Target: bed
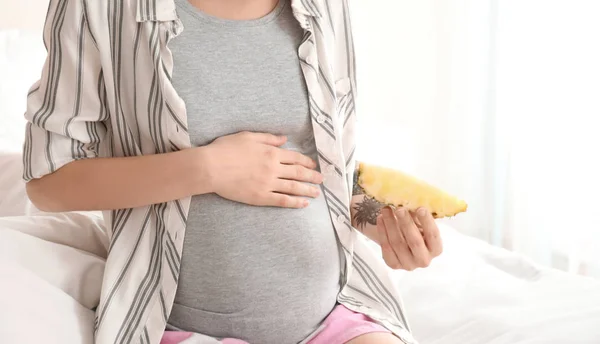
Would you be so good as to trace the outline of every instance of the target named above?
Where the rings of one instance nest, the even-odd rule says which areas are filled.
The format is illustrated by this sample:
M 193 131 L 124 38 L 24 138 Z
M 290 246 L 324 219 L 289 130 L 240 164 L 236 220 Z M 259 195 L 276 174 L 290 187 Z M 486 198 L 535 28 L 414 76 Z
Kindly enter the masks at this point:
M 600 343 L 600 281 L 543 268 L 523 257 L 463 235 L 449 226 L 441 224 L 445 247 L 444 253 L 427 269 L 396 273 L 398 286 L 402 290 L 414 333 L 422 344 L 551 344 Z M 98 302 L 108 241 L 100 214 L 79 212 L 59 214 L 48 214 L 35 209 L 26 198 L 24 183 L 20 180 L 21 160 L 18 154 L 0 154 L 0 266 L 3 283 L 0 283 L 0 343 L 92 344 L 94 316 L 93 308 Z

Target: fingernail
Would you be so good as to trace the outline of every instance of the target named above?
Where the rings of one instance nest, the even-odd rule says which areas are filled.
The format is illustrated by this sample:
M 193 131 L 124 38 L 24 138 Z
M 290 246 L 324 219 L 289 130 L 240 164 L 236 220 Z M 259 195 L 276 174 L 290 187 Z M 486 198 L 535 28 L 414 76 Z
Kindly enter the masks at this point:
M 397 216 L 402 217 L 406 215 L 407 213 L 406 209 L 402 207 L 400 208 L 396 211 Z
M 307 207 L 309 206 L 309 202 L 308 200 L 304 200 L 302 203 L 303 207 Z
M 319 196 L 320 192 L 321 191 L 317 188 L 315 188 L 313 189 L 313 193 L 315 196 Z
M 424 208 L 420 208 L 418 211 L 418 215 L 421 217 L 423 217 L 427 215 L 428 214 L 428 210 Z

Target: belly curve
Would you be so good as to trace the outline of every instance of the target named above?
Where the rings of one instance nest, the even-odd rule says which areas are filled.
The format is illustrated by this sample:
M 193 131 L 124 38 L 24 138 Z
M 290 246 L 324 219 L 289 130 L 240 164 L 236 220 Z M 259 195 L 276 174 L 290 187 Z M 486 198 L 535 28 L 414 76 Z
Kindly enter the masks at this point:
M 228 336 L 245 339 L 268 332 L 277 337 L 277 331 L 267 328 L 286 325 L 288 335 L 305 336 L 326 317 L 335 305 L 339 290 L 340 264 L 340 250 L 324 197 L 313 200 L 307 209 L 292 209 L 255 207 L 230 201 L 213 194 L 193 196 L 186 232 L 180 277 L 174 313 L 187 313 L 191 316 L 175 317 L 193 319 L 184 324 L 189 330 L 215 336 Z M 249 342 L 268 342 L 275 339 L 262 337 Z M 215 327 L 215 321 L 221 325 Z

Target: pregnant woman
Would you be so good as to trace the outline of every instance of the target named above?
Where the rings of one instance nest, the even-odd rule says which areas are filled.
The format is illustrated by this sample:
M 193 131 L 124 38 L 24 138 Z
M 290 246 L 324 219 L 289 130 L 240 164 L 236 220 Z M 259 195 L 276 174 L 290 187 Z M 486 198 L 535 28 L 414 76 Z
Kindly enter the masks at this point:
M 30 199 L 43 211 L 103 210 L 110 242 L 100 302 L 96 309 L 95 342 L 100 344 L 151 343 L 234 343 L 271 344 L 414 343 L 398 294 L 389 276 L 390 268 L 409 270 L 426 265 L 442 251 L 437 227 L 429 212 L 395 211 L 366 198 L 354 184 L 354 150 L 356 82 L 350 20 L 346 0 L 51 0 L 43 37 L 49 53 L 40 78 L 28 95 L 26 139 L 24 146 L 24 174 Z M 382 260 L 365 242 L 370 239 L 381 245 Z

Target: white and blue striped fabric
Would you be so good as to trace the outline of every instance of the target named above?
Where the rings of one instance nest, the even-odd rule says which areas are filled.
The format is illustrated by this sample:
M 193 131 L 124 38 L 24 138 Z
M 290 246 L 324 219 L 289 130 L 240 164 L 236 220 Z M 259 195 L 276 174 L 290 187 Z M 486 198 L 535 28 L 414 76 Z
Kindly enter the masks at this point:
M 191 147 L 187 131 L 185 105 L 170 82 L 174 62 L 167 44 L 183 30 L 172 0 L 51 0 L 44 32 L 44 41 L 48 52 L 41 78 L 29 91 L 26 115 L 27 123 L 24 147 L 24 180 L 39 178 L 74 160 L 100 157 L 117 157 L 164 153 Z M 333 223 L 345 253 L 346 263 L 342 271 L 343 287 L 337 300 L 351 310 L 366 314 L 392 331 L 406 343 L 416 343 L 410 333 L 399 294 L 390 277 L 390 271 L 368 246 L 364 238 L 350 224 L 350 203 L 355 162 L 355 109 L 356 89 L 355 60 L 347 0 L 292 0 L 294 15 L 306 33 L 299 49 L 299 57 L 309 93 L 310 108 L 320 163 L 325 174 L 324 190 Z M 159 343 L 175 296 L 190 198 L 137 208 L 105 212 L 105 218 L 111 241 L 100 301 L 96 311 L 95 340 L 97 344 Z

